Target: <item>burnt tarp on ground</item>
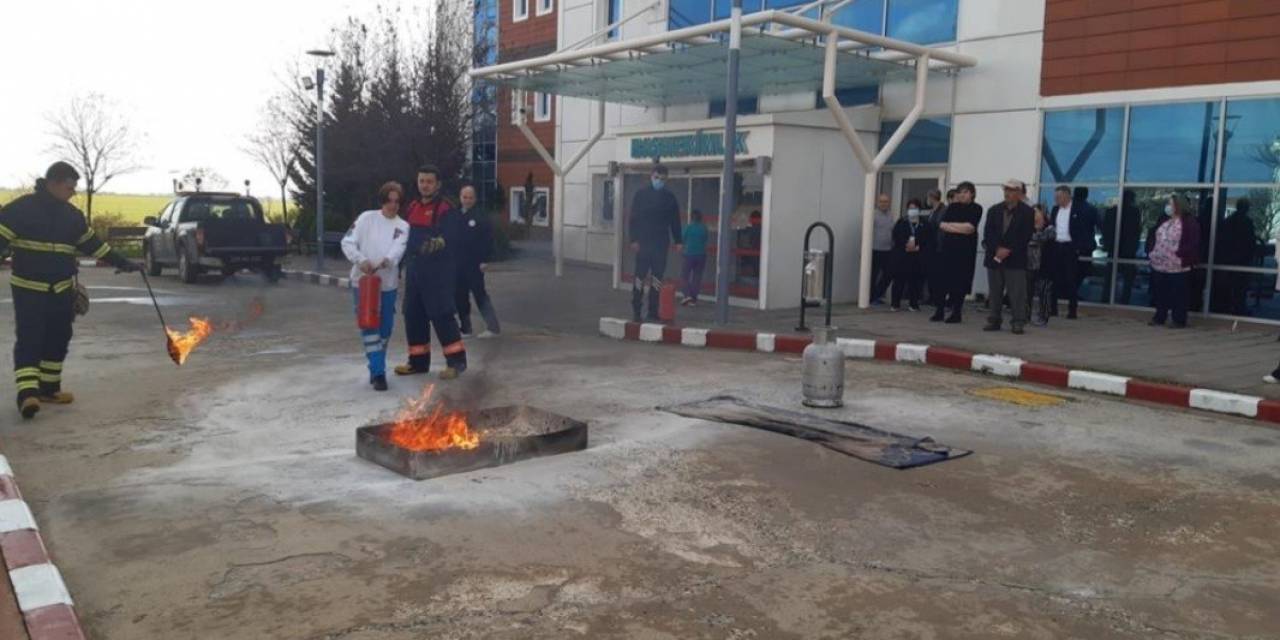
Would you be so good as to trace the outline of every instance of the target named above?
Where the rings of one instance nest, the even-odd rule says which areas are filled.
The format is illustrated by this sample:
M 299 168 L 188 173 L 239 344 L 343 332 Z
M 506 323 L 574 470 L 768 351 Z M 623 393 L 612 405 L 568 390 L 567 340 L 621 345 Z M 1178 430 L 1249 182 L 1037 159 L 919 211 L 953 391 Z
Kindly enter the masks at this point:
M 895 469 L 906 469 L 940 462 L 969 455 L 972 451 L 950 447 L 934 442 L 930 437 L 918 438 L 894 433 L 857 423 L 831 420 L 804 413 L 756 404 L 731 396 L 717 396 L 710 399 L 660 408 L 661 410 L 685 417 L 741 425 L 787 435 L 812 442 L 847 455 Z

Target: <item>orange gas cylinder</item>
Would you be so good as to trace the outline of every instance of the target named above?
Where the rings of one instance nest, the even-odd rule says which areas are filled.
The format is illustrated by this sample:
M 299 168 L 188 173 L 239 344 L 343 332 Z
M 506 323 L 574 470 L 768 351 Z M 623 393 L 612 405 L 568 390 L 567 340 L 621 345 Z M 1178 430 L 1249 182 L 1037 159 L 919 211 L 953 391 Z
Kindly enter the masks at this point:
M 661 286 L 659 300 L 658 317 L 662 322 L 669 323 L 674 322 L 676 313 L 676 285 L 673 283 L 665 283 Z
M 369 274 L 361 277 L 358 282 L 358 298 L 357 321 L 358 327 L 363 330 L 374 330 L 380 327 L 381 278 L 375 274 Z

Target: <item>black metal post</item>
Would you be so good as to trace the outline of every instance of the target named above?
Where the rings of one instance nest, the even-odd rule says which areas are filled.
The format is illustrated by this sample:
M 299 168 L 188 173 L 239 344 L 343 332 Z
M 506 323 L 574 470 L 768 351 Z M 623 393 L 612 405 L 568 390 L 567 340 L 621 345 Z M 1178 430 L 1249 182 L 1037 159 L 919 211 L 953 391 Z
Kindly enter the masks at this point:
M 825 299 L 825 326 L 830 327 L 833 302 L 834 233 L 830 226 L 822 222 L 815 222 L 806 230 L 802 255 L 802 263 L 807 260 L 811 242 L 811 235 L 815 229 L 822 228 L 828 236 L 828 251 L 824 266 L 824 280 L 823 295 Z M 817 306 L 821 303 L 810 303 L 806 298 L 804 289 L 805 277 L 805 268 L 808 264 L 803 264 L 801 274 L 802 278 L 800 316 L 800 321 L 796 331 L 806 332 L 810 330 L 806 325 L 806 311 L 809 306 Z
M 742 0 L 733 0 L 728 58 L 727 83 L 725 102 L 724 160 L 721 184 L 720 213 L 718 220 L 716 323 L 723 326 L 729 322 L 729 271 L 731 262 L 730 221 L 734 207 L 735 171 L 739 62 L 741 34 Z

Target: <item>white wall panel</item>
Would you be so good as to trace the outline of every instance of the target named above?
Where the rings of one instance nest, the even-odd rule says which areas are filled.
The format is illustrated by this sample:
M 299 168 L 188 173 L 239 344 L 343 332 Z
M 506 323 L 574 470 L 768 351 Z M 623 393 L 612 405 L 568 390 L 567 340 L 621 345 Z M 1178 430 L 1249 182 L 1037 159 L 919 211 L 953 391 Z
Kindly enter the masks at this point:
M 1025 35 L 962 43 L 959 51 L 978 58 L 978 66 L 961 71 L 956 97 L 956 113 L 1034 108 L 1039 104 L 1040 74 L 1040 63 L 1043 47 L 1040 32 Z
M 1000 185 L 1011 177 L 1032 183 L 1038 166 L 1037 158 L 1040 116 L 1036 110 L 1003 113 L 959 114 L 953 117 L 953 130 L 950 179 L 954 182 L 969 181 L 982 185 Z
M 963 41 L 1012 34 L 1043 30 L 1045 13 L 1045 0 L 960 0 L 958 19 L 958 40 Z

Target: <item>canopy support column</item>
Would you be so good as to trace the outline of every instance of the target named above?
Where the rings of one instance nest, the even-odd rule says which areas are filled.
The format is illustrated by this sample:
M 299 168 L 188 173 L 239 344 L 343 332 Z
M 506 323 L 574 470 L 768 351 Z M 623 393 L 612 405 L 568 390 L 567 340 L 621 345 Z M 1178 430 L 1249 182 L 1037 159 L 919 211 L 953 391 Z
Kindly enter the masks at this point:
M 597 100 L 597 111 L 598 129 L 586 143 L 563 165 L 558 163 L 528 126 L 526 120 L 524 92 L 518 89 L 517 102 L 521 107 L 516 115 L 516 125 L 529 143 L 553 172 L 554 178 L 552 198 L 552 207 L 553 251 L 555 263 L 555 274 L 558 278 L 563 275 L 563 224 L 565 176 L 583 159 L 603 136 L 605 124 L 605 103 Z M 564 105 L 561 99 L 560 106 Z
M 926 52 L 916 57 L 915 102 L 912 109 L 894 133 L 874 157 L 862 142 L 835 94 L 835 78 L 838 59 L 839 33 L 833 29 L 827 33 L 824 68 L 823 89 L 823 99 L 865 173 L 863 205 L 862 209 L 858 304 L 860 308 L 867 309 L 870 305 L 872 256 L 873 252 L 874 216 L 878 174 L 918 121 L 924 110 L 928 76 L 930 54 Z

